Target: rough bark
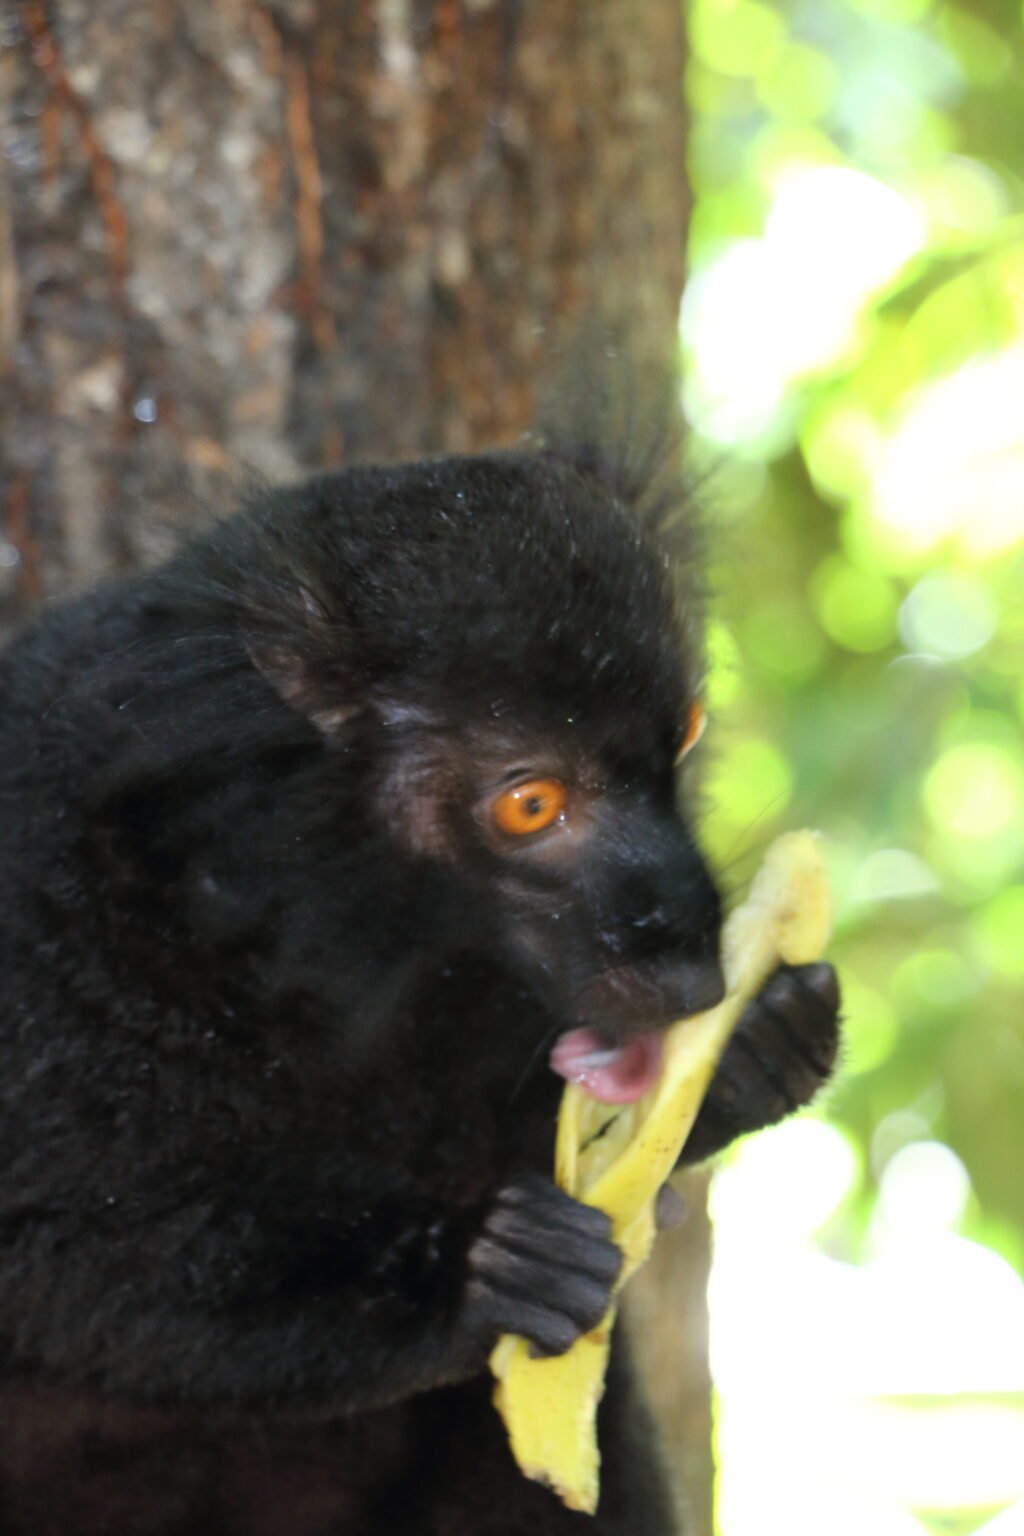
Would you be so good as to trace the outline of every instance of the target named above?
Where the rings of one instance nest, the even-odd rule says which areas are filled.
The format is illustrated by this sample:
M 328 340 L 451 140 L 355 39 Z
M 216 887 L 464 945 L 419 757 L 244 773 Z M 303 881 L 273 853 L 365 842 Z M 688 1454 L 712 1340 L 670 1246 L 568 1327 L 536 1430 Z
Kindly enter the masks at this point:
M 0 619 L 165 552 L 202 505 L 230 506 L 239 479 L 252 472 L 277 479 L 362 458 L 473 448 L 514 439 L 529 423 L 535 388 L 556 341 L 591 316 L 626 334 L 638 364 L 671 357 L 682 278 L 685 213 L 682 100 L 682 15 L 676 0 L 0 0 Z M 689 1477 L 699 1512 L 707 1481 L 707 1372 L 699 1349 L 667 1394 L 700 1406 L 687 1420 Z M 702 1315 L 705 1237 L 696 1220 L 688 1258 L 666 1241 L 658 1270 L 694 1273 L 686 1316 Z M 691 1528 L 699 1536 L 709 1529 L 706 1507 Z
M 566 0 L 275 0 L 58 0 L 4 0 L 0 84 L 4 108 L 0 235 L 0 360 L 3 394 L 4 529 L 21 562 L 7 578 L 22 603 L 158 553 L 181 517 L 184 478 L 204 492 L 247 467 L 274 476 L 362 457 L 467 448 L 514 437 L 529 420 L 539 357 L 571 320 L 594 309 L 611 322 L 624 320 L 640 358 L 671 348 L 682 273 L 684 194 L 678 0 L 620 0 L 613 6 Z

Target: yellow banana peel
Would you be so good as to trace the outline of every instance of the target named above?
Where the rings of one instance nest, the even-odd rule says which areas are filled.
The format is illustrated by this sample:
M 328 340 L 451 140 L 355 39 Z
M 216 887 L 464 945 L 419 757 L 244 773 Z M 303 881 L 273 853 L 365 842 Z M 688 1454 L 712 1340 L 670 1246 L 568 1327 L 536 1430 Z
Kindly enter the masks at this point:
M 744 903 L 729 918 L 723 930 L 722 957 L 727 989 L 723 1002 L 703 1014 L 680 1021 L 667 1032 L 660 1080 L 643 1099 L 620 1107 L 601 1103 L 571 1083 L 563 1093 L 556 1138 L 556 1183 L 573 1196 L 606 1212 L 625 1258 L 618 1288 L 647 1260 L 655 1237 L 655 1197 L 677 1162 L 722 1051 L 743 1010 L 779 963 L 804 964 L 820 958 L 830 929 L 830 900 L 818 835 L 803 831 L 783 835 L 772 845 Z M 527 1340 L 503 1336 L 489 1360 L 496 1379 L 495 1403 L 504 1420 L 514 1457 L 527 1477 L 549 1484 L 570 1509 L 593 1514 L 600 1494 L 596 1415 L 603 1388 L 616 1309 L 614 1304 L 596 1329 L 577 1340 L 566 1354 L 548 1359 L 532 1358 Z

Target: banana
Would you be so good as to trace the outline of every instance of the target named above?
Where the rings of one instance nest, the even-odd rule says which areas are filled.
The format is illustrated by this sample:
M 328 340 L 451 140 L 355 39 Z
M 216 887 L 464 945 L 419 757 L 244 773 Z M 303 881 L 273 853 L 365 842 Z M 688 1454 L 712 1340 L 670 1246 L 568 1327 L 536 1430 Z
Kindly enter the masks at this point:
M 779 963 L 806 964 L 822 955 L 832 919 L 825 870 L 816 834 L 806 831 L 782 835 L 770 848 L 745 903 L 730 916 L 723 930 L 722 957 L 728 993 L 719 1005 L 701 1015 L 682 1020 L 667 1031 L 660 1079 L 643 1099 L 617 1108 L 597 1101 L 573 1083 L 564 1091 L 556 1135 L 555 1178 L 561 1189 L 607 1213 L 625 1258 L 618 1289 L 648 1258 L 655 1237 L 655 1199 L 676 1164 L 724 1046 L 741 1013 Z M 505 1335 L 496 1346 L 489 1361 L 496 1380 L 495 1403 L 505 1423 L 514 1457 L 526 1476 L 550 1485 L 568 1508 L 593 1515 L 600 1495 L 596 1415 L 603 1388 L 616 1309 L 614 1303 L 598 1327 L 578 1340 L 564 1356 L 534 1359 L 525 1340 Z

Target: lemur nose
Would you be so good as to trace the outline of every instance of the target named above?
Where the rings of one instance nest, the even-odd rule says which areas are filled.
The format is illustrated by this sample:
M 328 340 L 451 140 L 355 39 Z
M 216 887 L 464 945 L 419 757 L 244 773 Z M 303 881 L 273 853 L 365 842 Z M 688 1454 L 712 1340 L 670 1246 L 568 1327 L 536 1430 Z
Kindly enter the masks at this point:
M 725 976 L 716 956 L 700 960 L 683 959 L 674 964 L 668 977 L 661 979 L 661 990 L 667 1006 L 680 1018 L 706 1011 L 721 1002 L 726 992 Z

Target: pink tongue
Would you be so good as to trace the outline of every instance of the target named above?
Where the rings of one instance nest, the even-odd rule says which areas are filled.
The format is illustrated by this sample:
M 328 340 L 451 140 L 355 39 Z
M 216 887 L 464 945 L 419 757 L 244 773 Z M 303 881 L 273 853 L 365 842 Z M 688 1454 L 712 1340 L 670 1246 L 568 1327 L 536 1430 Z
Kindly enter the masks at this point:
M 613 1104 L 630 1103 L 642 1097 L 656 1082 L 660 1072 L 662 1057 L 662 1035 L 656 1031 L 638 1036 L 623 1046 L 611 1049 L 604 1045 L 595 1031 L 580 1029 L 561 1035 L 550 1055 L 550 1065 L 553 1071 L 568 1081 L 580 1084 L 587 1093 L 600 1101 Z

